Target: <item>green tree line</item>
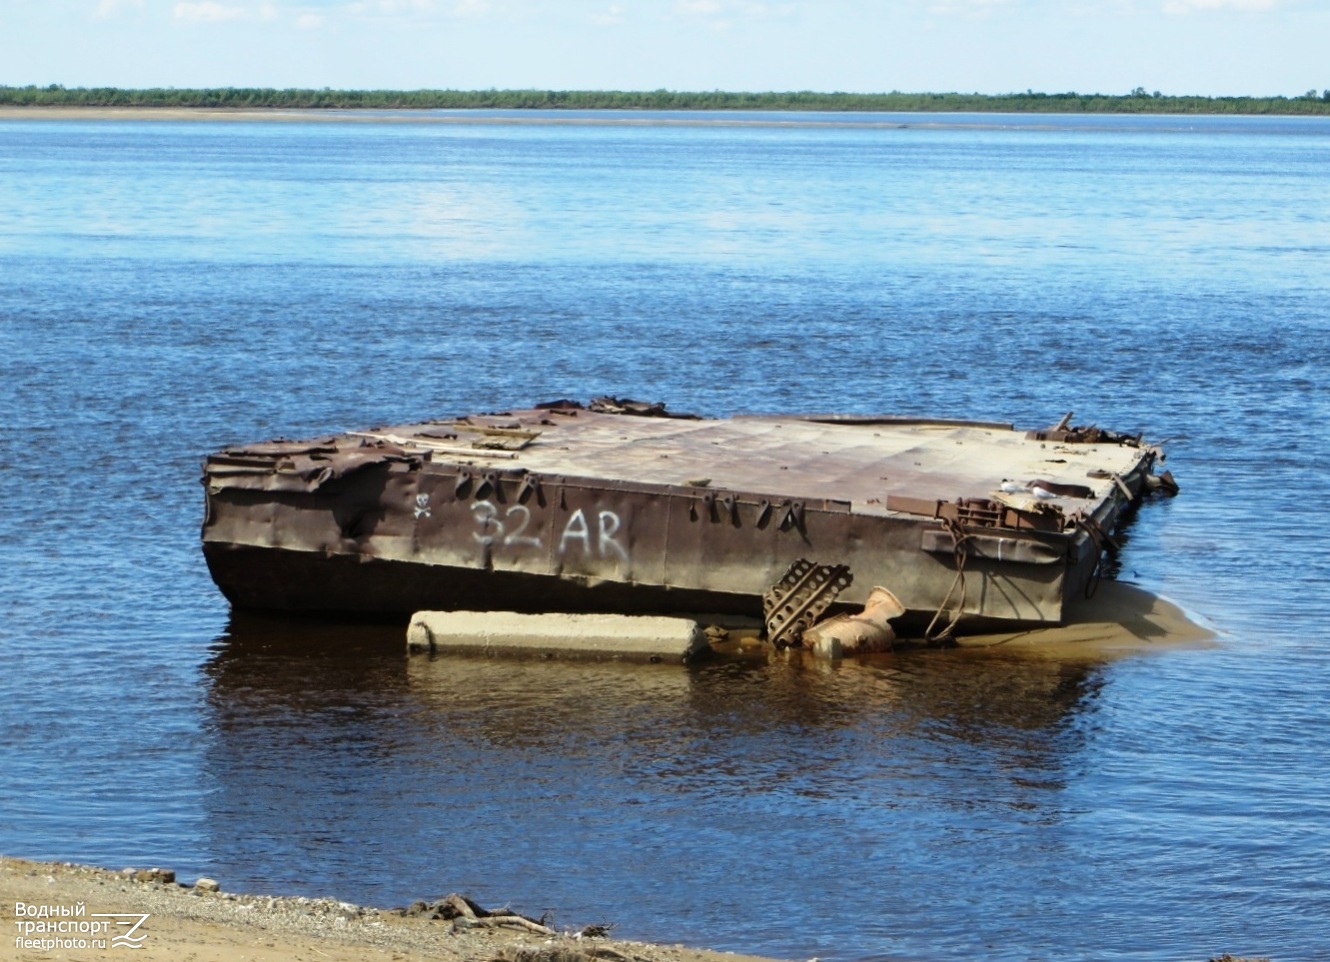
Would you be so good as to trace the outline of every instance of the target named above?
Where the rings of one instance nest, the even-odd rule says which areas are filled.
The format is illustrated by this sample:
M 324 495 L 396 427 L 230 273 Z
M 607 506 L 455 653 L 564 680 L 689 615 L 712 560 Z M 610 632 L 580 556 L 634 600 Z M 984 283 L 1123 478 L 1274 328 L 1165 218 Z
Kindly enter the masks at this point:
M 1167 95 L 1138 88 L 1125 95 L 1027 92 L 995 95 L 948 93 L 745 92 L 493 90 L 355 90 L 251 88 L 163 88 L 127 89 L 110 87 L 70 88 L 55 86 L 0 86 L 0 106 L 143 107 L 331 109 L 545 109 L 858 111 L 885 112 L 1003 112 L 1175 114 L 1330 114 L 1330 89 L 1289 97 L 1216 97 Z

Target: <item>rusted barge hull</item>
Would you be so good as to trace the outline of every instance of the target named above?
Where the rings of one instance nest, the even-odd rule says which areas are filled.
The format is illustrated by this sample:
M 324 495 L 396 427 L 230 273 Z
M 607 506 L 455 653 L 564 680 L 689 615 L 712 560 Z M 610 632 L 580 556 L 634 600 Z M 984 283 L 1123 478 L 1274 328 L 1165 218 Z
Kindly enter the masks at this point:
M 214 580 L 236 608 L 394 616 L 441 608 L 593 612 L 710 612 L 762 616 L 762 595 L 799 558 L 848 566 L 854 580 L 839 602 L 861 604 L 874 584 L 887 586 L 918 620 L 943 613 L 990 625 L 1058 623 L 1066 602 L 1090 584 L 1123 510 L 1149 487 L 1161 452 L 1135 438 L 1064 423 L 1046 431 L 1016 431 L 1011 425 L 898 418 L 775 416 L 709 419 L 660 417 L 662 408 L 603 401 L 586 408 L 566 402 L 524 410 L 398 426 L 302 441 L 279 441 L 229 448 L 206 459 L 203 547 Z

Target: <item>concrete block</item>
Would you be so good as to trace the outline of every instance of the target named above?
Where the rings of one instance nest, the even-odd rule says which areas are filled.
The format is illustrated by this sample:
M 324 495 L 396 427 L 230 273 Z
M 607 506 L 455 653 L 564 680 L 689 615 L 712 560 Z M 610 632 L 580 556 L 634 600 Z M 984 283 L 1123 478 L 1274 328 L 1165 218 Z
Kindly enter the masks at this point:
M 407 634 L 407 646 L 410 651 L 422 651 L 578 659 L 681 663 L 688 662 L 711 647 L 701 626 L 694 620 L 680 617 L 550 613 L 540 614 L 488 611 L 420 611 L 413 614 Z

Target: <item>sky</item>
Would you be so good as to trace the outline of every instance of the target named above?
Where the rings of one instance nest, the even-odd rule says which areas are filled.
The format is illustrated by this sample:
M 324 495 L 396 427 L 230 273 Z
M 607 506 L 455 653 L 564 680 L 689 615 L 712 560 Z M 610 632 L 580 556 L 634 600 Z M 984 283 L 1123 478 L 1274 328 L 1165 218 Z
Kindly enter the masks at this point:
M 1330 0 L 0 0 L 0 84 L 81 87 L 286 87 L 352 89 L 475 89 L 981 92 L 992 94 L 1025 91 L 1124 94 L 1138 87 L 1167 94 L 1293 96 L 1330 88 Z

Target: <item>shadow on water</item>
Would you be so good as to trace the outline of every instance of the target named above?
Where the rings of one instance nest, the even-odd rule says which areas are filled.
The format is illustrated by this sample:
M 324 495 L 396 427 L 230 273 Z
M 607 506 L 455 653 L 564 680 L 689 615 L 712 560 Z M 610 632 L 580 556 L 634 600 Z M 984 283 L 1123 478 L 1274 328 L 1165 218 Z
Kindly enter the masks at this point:
M 752 933 L 728 932 L 720 905 L 757 899 L 775 913 L 821 885 L 810 910 L 836 928 L 838 914 L 854 912 L 848 879 L 954 873 L 973 855 L 958 850 L 898 851 L 879 843 L 883 821 L 1045 811 L 1080 743 L 1079 730 L 1102 684 L 1099 663 L 985 650 L 902 652 L 834 666 L 776 658 L 714 661 L 691 667 L 408 656 L 400 627 L 298 623 L 235 615 L 206 665 L 208 817 L 218 872 L 244 888 L 337 896 L 383 906 L 454 890 L 575 920 L 610 917 L 633 937 L 677 940 L 697 931 L 711 941 L 753 950 Z M 824 843 L 810 844 L 806 818 L 817 818 Z M 824 844 L 841 850 L 835 872 L 826 865 Z
M 503 741 L 505 731 L 521 742 L 526 732 L 552 743 L 570 731 L 608 732 L 621 723 L 641 727 L 645 718 L 709 732 L 802 730 L 853 726 L 899 714 L 927 724 L 984 734 L 1001 727 L 1034 731 L 1062 726 L 1098 688 L 1099 656 L 1051 659 L 1037 649 L 1006 652 L 910 650 L 827 663 L 793 652 L 713 658 L 688 667 L 599 662 L 407 654 L 401 625 L 301 621 L 233 612 L 205 667 L 213 721 L 224 727 L 349 718 L 410 717 L 462 738 L 483 734 Z

